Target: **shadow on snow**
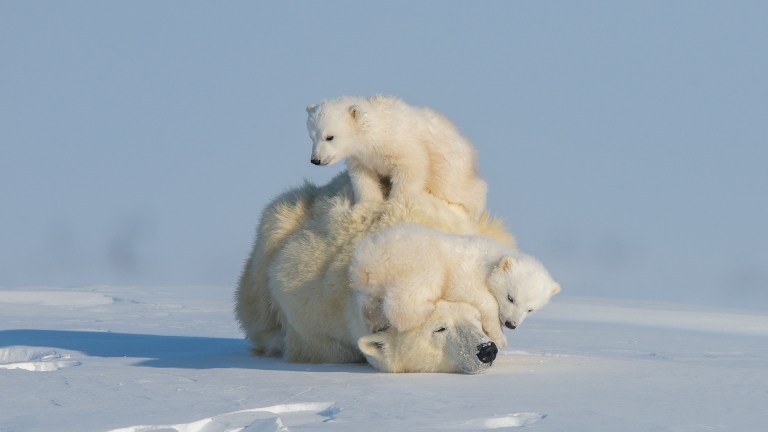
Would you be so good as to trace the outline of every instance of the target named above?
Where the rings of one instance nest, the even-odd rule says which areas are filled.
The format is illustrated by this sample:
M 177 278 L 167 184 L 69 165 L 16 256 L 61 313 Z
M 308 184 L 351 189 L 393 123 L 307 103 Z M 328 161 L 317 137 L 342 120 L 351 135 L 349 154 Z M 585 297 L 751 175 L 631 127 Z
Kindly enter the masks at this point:
M 132 358 L 141 359 L 133 365 L 146 367 L 200 369 L 233 368 L 306 372 L 347 372 L 360 373 L 373 372 L 372 368 L 364 364 L 300 364 L 288 363 L 278 358 L 260 357 L 253 355 L 250 350 L 250 345 L 245 339 L 150 335 L 103 332 L 19 329 L 0 331 L 0 349 L 16 346 L 40 347 L 76 351 L 88 356 L 110 358 Z

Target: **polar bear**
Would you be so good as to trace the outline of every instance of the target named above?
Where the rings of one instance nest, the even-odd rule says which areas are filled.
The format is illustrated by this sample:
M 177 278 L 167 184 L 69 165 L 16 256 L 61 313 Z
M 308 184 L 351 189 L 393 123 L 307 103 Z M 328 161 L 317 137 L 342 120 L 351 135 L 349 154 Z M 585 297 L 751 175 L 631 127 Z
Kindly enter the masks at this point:
M 437 300 L 434 310 L 425 323 L 403 333 L 391 327 L 385 330 L 365 335 L 359 338 L 357 344 L 369 363 L 377 369 L 388 372 L 458 372 L 471 374 L 481 372 L 491 366 L 499 349 L 482 330 L 479 311 L 467 303 Z M 359 316 L 358 309 L 354 306 L 355 316 Z
M 406 331 L 400 331 L 387 322 L 380 307 L 383 299 L 366 293 L 355 293 L 349 282 L 349 267 L 355 245 L 366 235 L 403 222 L 418 223 L 462 234 L 486 235 L 511 245 L 515 242 L 499 222 L 485 217 L 478 221 L 472 220 L 464 211 L 428 195 L 353 205 L 351 179 L 344 171 L 326 185 L 318 187 L 308 183 L 281 195 L 266 207 L 260 221 L 254 246 L 241 276 L 237 290 L 235 311 L 238 322 L 259 355 L 281 355 L 286 361 L 315 363 L 322 362 L 337 363 L 367 361 L 377 369 L 390 372 L 453 372 L 476 373 L 487 369 L 495 358 L 497 347 L 483 331 L 478 310 L 463 302 L 438 301 L 435 308 L 422 323 Z
M 400 224 L 370 235 L 357 244 L 350 267 L 350 279 L 354 288 L 371 296 L 383 298 L 382 305 L 384 315 L 395 328 L 404 332 L 417 325 L 434 310 L 436 301 L 450 300 L 468 303 L 479 310 L 484 330 L 500 348 L 506 346 L 506 339 L 501 329 L 502 324 L 512 329 L 520 325 L 527 315 L 541 309 L 561 288 L 537 259 L 487 237 L 457 235 L 413 224 Z
M 311 162 L 316 165 L 331 165 L 345 158 L 353 184 L 355 202 L 382 201 L 386 196 L 397 197 L 428 192 L 446 201 L 463 206 L 472 217 L 479 220 L 486 207 L 487 183 L 478 176 L 475 148 L 447 118 L 427 108 L 410 106 L 398 98 L 378 95 L 369 98 L 344 97 L 307 106 L 309 135 L 313 143 Z

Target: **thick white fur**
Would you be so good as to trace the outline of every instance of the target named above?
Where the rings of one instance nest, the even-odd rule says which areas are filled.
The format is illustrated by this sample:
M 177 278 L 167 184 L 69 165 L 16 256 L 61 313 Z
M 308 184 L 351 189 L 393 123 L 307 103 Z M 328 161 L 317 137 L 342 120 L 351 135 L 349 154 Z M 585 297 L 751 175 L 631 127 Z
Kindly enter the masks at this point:
M 413 224 L 401 224 L 383 230 L 362 240 L 356 248 L 350 268 L 350 276 L 354 288 L 374 297 L 383 298 L 382 304 L 384 315 L 395 328 L 404 332 L 417 325 L 432 313 L 438 300 L 448 300 L 468 303 L 479 310 L 484 331 L 501 347 L 507 346 L 501 326 L 505 324 L 511 328 L 519 326 L 528 314 L 543 307 L 561 289 L 540 262 L 532 257 L 485 236 L 465 236 L 448 233 Z
M 435 228 L 463 234 L 483 234 L 512 245 L 514 241 L 498 222 L 484 218 L 474 222 L 464 211 L 428 195 L 353 205 L 350 178 L 343 172 L 326 186 L 318 187 L 308 184 L 279 196 L 265 209 L 259 225 L 255 243 L 240 280 L 236 295 L 236 316 L 256 352 L 265 355 L 279 355 L 291 362 L 354 362 L 366 359 L 377 369 L 393 372 L 478 372 L 489 365 L 479 363 L 476 355 L 479 345 L 491 341 L 482 331 L 478 310 L 465 303 L 441 301 L 422 323 L 407 331 L 399 331 L 382 319 L 381 298 L 360 293 L 356 295 L 349 282 L 349 267 L 353 251 L 360 239 L 379 230 L 404 222 L 424 224 Z
M 462 205 L 475 219 L 481 218 L 486 206 L 487 183 L 478 176 L 475 148 L 446 117 L 427 108 L 411 106 L 399 99 L 387 96 L 374 96 L 369 98 L 344 97 L 308 106 L 308 130 L 313 143 L 312 162 L 321 165 L 329 165 L 345 159 L 353 182 L 355 203 L 385 200 L 388 185 L 383 186 L 383 181 L 390 183 L 389 198 L 411 196 L 427 192 L 450 203 Z

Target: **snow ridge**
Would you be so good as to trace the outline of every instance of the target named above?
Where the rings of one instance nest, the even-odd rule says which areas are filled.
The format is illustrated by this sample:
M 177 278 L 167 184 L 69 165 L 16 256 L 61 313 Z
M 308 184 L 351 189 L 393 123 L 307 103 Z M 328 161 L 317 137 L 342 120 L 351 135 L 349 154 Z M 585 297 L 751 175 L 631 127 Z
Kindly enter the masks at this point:
M 55 371 L 64 368 L 78 366 L 82 363 L 70 359 L 70 355 L 53 350 L 43 349 L 31 347 L 17 346 L 12 347 L 0 348 L 0 369 L 17 369 L 35 372 L 46 372 Z
M 306 403 L 298 403 L 284 404 L 234 411 L 186 423 L 167 425 L 139 425 L 110 430 L 109 432 L 141 432 L 164 431 L 172 430 L 178 432 L 288 432 L 289 430 L 284 424 L 281 418 L 272 416 L 264 417 L 263 413 L 274 414 L 290 414 L 308 412 L 327 419 L 333 418 L 339 411 L 334 402 L 308 402 Z

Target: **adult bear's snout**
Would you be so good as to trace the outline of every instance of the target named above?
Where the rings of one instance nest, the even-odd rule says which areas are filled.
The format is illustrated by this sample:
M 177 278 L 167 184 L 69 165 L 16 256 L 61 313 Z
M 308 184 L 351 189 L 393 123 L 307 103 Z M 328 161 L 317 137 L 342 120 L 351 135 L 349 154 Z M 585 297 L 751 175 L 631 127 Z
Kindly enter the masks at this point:
M 312 158 L 311 161 L 312 164 L 317 165 L 321 165 L 321 160 L 317 158 Z
M 483 363 L 492 363 L 495 359 L 498 352 L 498 348 L 494 342 L 487 342 L 478 345 L 477 347 L 478 351 L 477 356 L 479 360 Z
M 510 329 L 514 329 L 517 327 L 510 321 L 506 321 L 504 325 Z

